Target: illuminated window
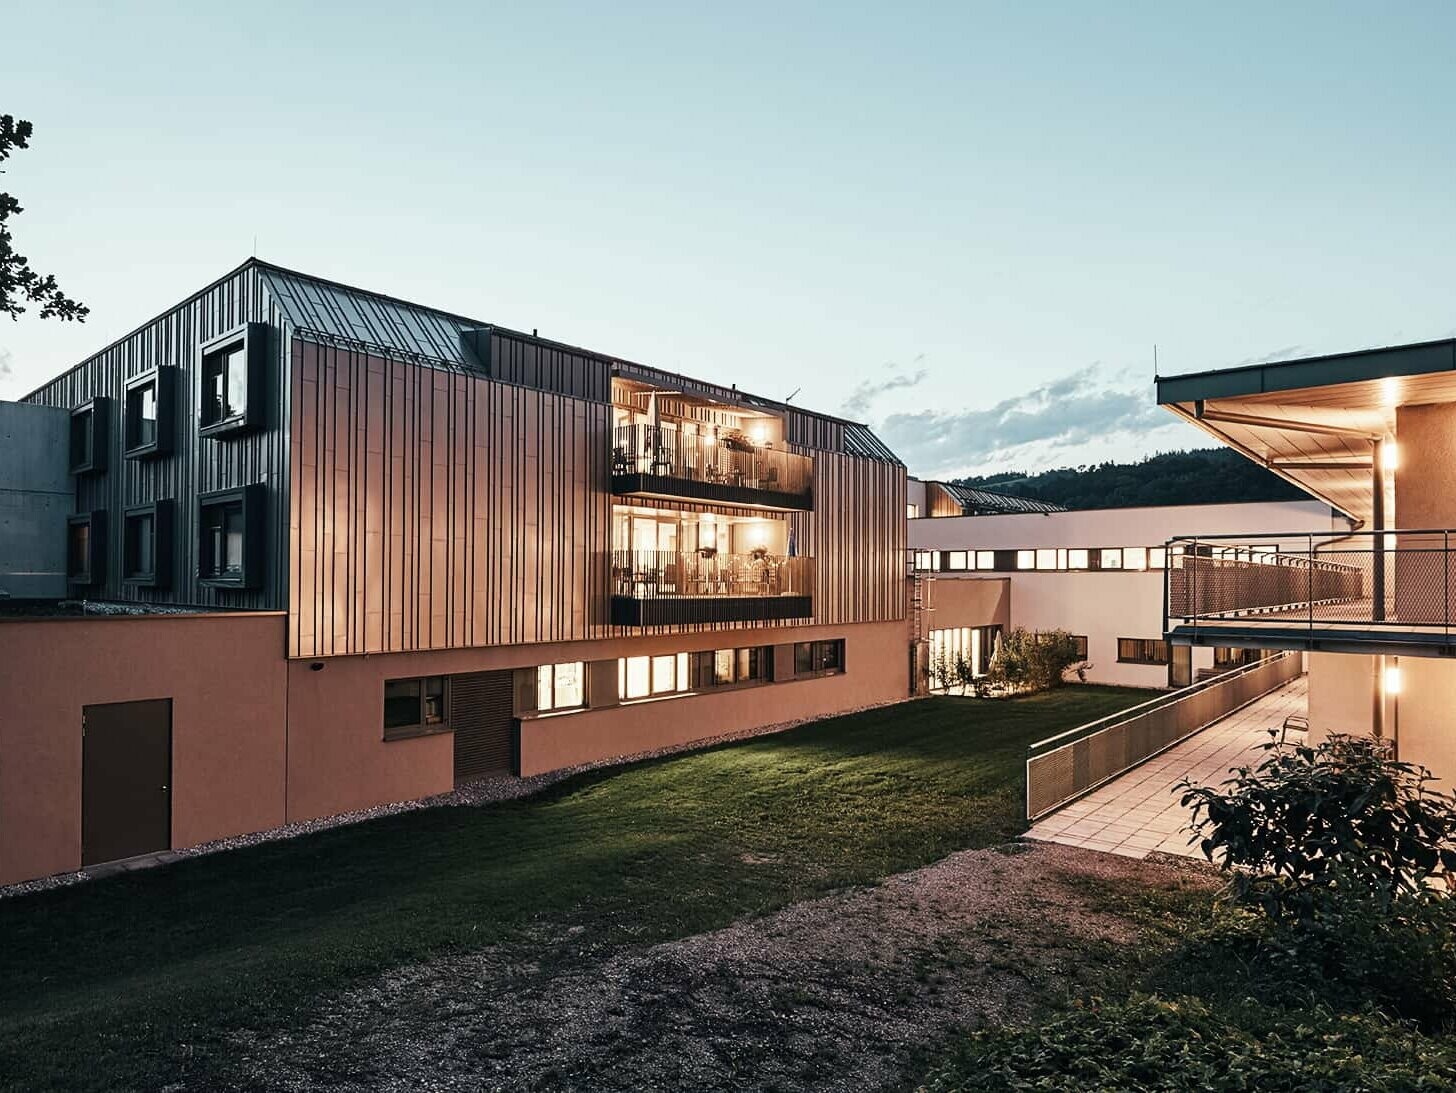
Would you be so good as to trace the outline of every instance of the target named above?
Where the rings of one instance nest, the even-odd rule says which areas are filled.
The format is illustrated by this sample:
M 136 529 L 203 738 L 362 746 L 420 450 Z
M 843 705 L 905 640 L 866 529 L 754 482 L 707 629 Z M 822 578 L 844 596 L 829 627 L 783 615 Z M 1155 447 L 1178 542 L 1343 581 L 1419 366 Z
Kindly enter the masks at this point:
M 914 504 L 907 504 L 907 518 L 912 519 L 918 518 L 919 515 L 918 506 Z
M 968 569 L 968 553 L 965 551 L 949 551 L 946 556 L 946 570 L 959 571 Z
M 1030 570 L 1036 568 L 1036 552 L 1033 550 L 1018 550 L 1016 553 L 1016 565 L 1018 570 Z
M 926 551 L 917 551 L 915 555 L 915 569 L 919 571 L 929 571 L 933 570 L 933 556 L 932 552 Z
M 1148 567 L 1151 569 L 1162 569 L 1166 568 L 1166 557 L 1167 553 L 1166 548 L 1160 547 L 1155 547 L 1148 550 Z
M 585 704 L 584 683 L 585 674 L 583 662 L 571 662 L 552 665 L 540 665 L 537 670 L 537 710 L 544 711 L 578 708 Z
M 1104 548 L 1099 550 L 1099 568 L 1104 570 L 1119 569 L 1123 568 L 1123 553 L 1121 548 Z
M 1088 568 L 1089 564 L 1089 551 L 1084 548 L 1074 548 L 1068 550 L 1068 554 L 1067 565 L 1069 569 L 1078 570 L 1084 570 Z
M 988 550 L 980 550 L 975 552 L 975 568 L 978 570 L 994 570 L 996 567 L 995 552 Z
M 641 656 L 619 659 L 619 692 L 622 697 L 628 699 L 647 697 L 650 693 L 651 665 L 649 657 Z
M 1141 571 L 1148 569 L 1148 548 L 1140 547 L 1123 548 L 1123 569 Z
M 1057 550 L 1053 548 L 1044 548 L 1035 550 L 1035 568 L 1039 570 L 1057 570 Z

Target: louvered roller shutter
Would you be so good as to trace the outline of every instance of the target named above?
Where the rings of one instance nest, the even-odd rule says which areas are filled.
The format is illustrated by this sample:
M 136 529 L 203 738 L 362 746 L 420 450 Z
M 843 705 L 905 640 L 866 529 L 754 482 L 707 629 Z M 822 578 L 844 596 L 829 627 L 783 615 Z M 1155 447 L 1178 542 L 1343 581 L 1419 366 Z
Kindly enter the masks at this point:
M 451 718 L 454 734 L 454 776 L 457 783 L 489 774 L 511 773 L 515 766 L 515 724 L 513 714 L 513 673 L 508 670 L 457 675 L 451 678 Z

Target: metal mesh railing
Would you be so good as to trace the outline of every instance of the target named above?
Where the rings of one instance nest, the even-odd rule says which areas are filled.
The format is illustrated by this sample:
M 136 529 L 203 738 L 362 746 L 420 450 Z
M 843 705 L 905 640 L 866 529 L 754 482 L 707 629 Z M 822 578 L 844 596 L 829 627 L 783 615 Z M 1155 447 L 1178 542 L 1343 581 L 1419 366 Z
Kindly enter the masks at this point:
M 1256 626 L 1450 628 L 1452 584 L 1456 569 L 1449 529 L 1349 533 L 1344 535 L 1286 534 L 1176 538 L 1170 541 L 1166 578 L 1166 627 L 1233 623 Z
M 1033 744 L 1029 749 L 1026 767 L 1026 809 L 1028 821 L 1035 821 L 1198 732 L 1247 704 L 1302 674 L 1302 654 L 1283 651 L 1270 658 L 1177 691 Z

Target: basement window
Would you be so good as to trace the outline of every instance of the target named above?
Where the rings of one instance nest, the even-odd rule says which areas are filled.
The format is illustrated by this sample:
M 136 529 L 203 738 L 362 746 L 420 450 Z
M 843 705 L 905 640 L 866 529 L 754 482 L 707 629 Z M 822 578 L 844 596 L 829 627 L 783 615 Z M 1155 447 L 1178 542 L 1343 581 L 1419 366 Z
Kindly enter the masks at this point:
M 689 691 L 690 687 L 688 653 L 654 656 L 642 656 L 618 659 L 618 695 L 623 700 L 634 700 Z
M 448 731 L 448 709 L 449 693 L 448 678 L 443 675 L 386 681 L 384 685 L 383 714 L 383 734 L 386 741 L 444 732 Z
M 844 639 L 838 639 L 820 641 L 795 643 L 795 675 L 800 677 L 825 675 L 842 673 L 844 669 Z
M 199 498 L 198 574 L 204 586 L 243 589 L 258 587 L 262 579 L 262 556 L 263 487 L 259 484 L 205 494 Z
M 153 368 L 126 382 L 123 419 L 124 454 L 127 459 L 139 459 L 171 453 L 174 430 L 174 406 L 175 368 Z
M 169 500 L 127 509 L 124 515 L 123 530 L 123 583 L 141 587 L 166 587 L 170 584 L 172 555 L 173 503 Z
M 585 670 L 583 661 L 548 665 L 542 665 L 537 668 L 537 685 L 536 710 L 542 712 L 580 708 L 585 705 Z
M 260 427 L 264 421 L 264 367 L 268 328 L 262 323 L 249 323 L 203 345 L 201 352 L 199 408 L 201 436 L 215 436 Z
M 87 587 L 101 584 L 104 580 L 105 539 L 105 511 L 98 511 L 69 517 L 67 531 L 67 579 L 70 586 Z
M 69 470 L 72 475 L 100 474 L 107 469 L 108 430 L 110 399 L 98 397 L 74 409 L 71 414 L 69 441 Z

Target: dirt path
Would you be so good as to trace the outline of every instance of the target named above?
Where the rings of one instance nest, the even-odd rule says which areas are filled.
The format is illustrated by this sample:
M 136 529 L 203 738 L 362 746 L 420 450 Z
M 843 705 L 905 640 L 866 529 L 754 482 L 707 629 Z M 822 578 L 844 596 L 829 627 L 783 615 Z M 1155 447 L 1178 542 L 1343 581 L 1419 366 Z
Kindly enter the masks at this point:
M 279 1036 L 240 1039 L 237 1057 L 248 1084 L 267 1090 L 853 1090 L 859 1092 L 902 1087 L 918 1053 L 958 1029 L 1023 1016 L 1037 1000 L 1060 996 L 1099 977 L 1103 955 L 1137 940 L 1138 928 L 1095 897 L 1100 884 L 1212 884 L 1189 867 L 1132 860 L 1047 844 L 961 852 L 929 867 L 891 878 L 878 887 L 834 894 L 708 934 L 659 945 L 599 950 L 577 948 L 570 935 L 531 948 L 500 949 L 408 968 L 325 1002 L 304 1026 Z

